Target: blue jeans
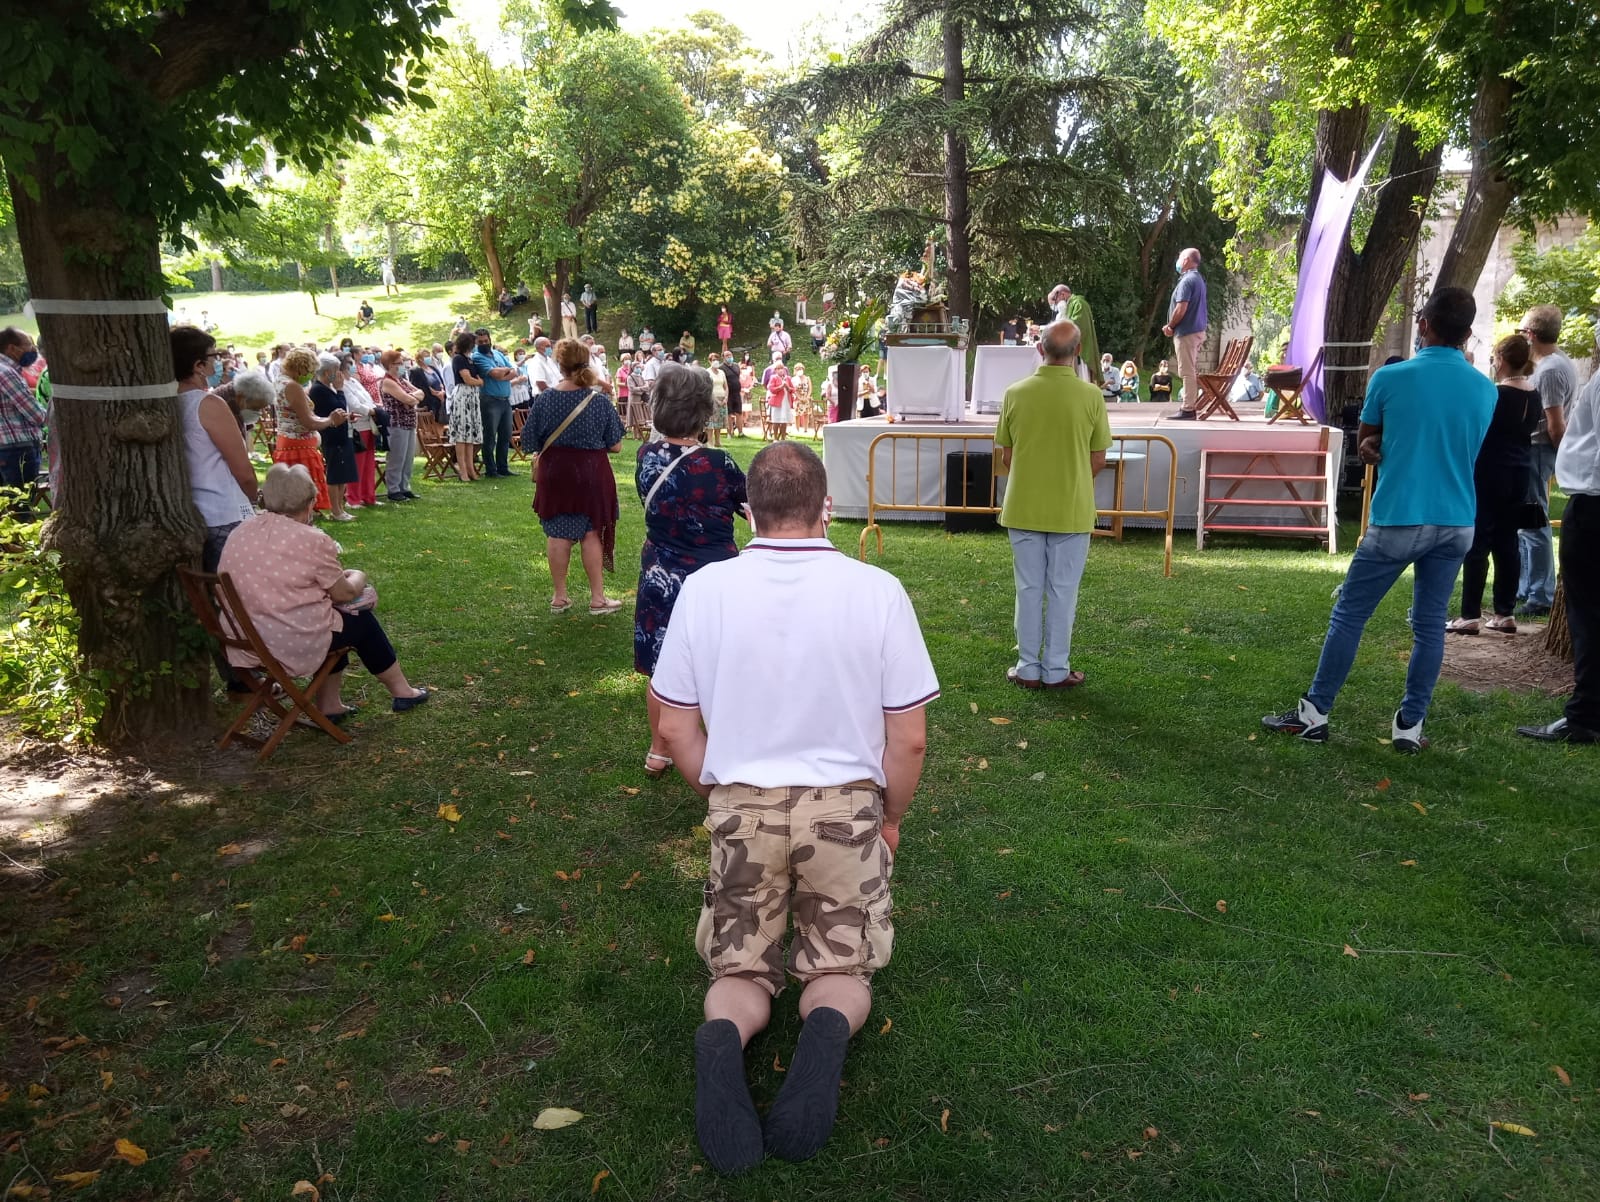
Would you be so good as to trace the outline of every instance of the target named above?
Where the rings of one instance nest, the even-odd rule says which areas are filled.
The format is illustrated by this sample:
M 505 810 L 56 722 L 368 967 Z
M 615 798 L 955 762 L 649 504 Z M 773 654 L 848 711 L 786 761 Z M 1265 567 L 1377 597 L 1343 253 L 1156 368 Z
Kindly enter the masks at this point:
M 37 442 L 0 446 L 0 485 L 21 488 L 31 488 L 36 482 L 39 475 L 41 455 L 41 445 Z
M 512 425 L 510 397 L 488 397 L 480 394 L 483 434 L 482 455 L 486 474 L 509 475 L 508 459 Z
M 1086 562 L 1091 535 L 1086 533 L 1051 533 L 1016 529 L 1009 530 L 1014 559 L 1015 601 L 1015 626 L 1019 651 L 1016 667 L 1018 678 L 1052 684 L 1065 680 L 1070 670 L 1071 643 L 1080 581 Z
M 1524 530 L 1519 533 L 1520 570 L 1518 595 L 1525 598 L 1528 605 L 1548 608 L 1553 604 L 1556 582 L 1552 530 L 1547 526 L 1536 530 Z M 1536 444 L 1531 447 L 1533 463 L 1532 471 L 1537 495 L 1548 511 L 1548 484 L 1554 472 L 1556 449 L 1547 445 Z
M 1414 641 L 1401 708 L 1402 724 L 1411 726 L 1425 719 L 1443 660 L 1446 615 L 1455 580 L 1474 537 L 1474 526 L 1370 526 L 1355 553 L 1333 609 L 1317 672 L 1306 695 L 1320 712 L 1329 713 L 1351 669 L 1364 628 L 1376 608 L 1409 565 L 1415 569 L 1411 621 Z

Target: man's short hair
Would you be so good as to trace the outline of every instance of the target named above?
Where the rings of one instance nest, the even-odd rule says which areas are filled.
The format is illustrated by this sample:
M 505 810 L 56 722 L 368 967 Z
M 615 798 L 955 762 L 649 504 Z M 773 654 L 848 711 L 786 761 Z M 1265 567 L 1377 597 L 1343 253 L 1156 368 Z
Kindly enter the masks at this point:
M 25 332 L 13 325 L 0 330 L 0 351 L 7 351 L 15 347 L 25 345 L 29 337 Z
M 672 363 L 662 368 L 653 392 L 653 419 L 656 429 L 663 435 L 673 438 L 687 438 L 696 436 L 704 429 L 713 412 L 712 383 L 709 373 L 704 369 Z
M 1526 315 L 1525 330 L 1535 340 L 1542 343 L 1552 344 L 1558 341 L 1563 323 L 1564 314 L 1560 307 L 1553 304 L 1543 304 L 1531 308 Z
M 1459 348 L 1466 342 L 1476 315 L 1476 303 L 1471 293 L 1462 287 L 1446 287 L 1436 290 L 1426 301 L 1420 315 L 1427 319 L 1435 336 L 1447 345 Z
M 477 337 L 492 337 L 491 332 L 487 327 L 479 327 L 474 332 Z
M 196 363 L 212 351 L 216 344 L 214 336 L 193 325 L 177 325 L 170 328 L 169 337 L 174 369 L 174 379 L 184 380 L 194 373 Z M 0 333 L 0 347 L 14 345 L 3 341 L 4 335 Z
M 747 478 L 747 492 L 757 530 L 811 526 L 821 515 L 827 497 L 827 475 L 822 460 L 811 449 L 794 442 L 782 441 L 764 448 L 753 459 Z
M 1078 356 L 1081 346 L 1081 332 L 1074 322 L 1067 320 L 1061 320 L 1047 325 L 1042 332 L 1041 343 L 1046 361 L 1054 366 L 1067 365 Z

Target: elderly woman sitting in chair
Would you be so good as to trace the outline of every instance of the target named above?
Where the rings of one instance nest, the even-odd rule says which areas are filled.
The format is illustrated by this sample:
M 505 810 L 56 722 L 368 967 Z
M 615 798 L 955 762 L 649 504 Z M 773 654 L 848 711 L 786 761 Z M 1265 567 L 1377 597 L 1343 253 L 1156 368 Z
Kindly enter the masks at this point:
M 241 523 L 228 538 L 217 570 L 231 578 L 249 617 L 274 658 L 293 676 L 316 674 L 330 650 L 353 649 L 369 672 L 389 691 L 395 713 L 409 710 L 427 701 L 429 690 L 415 688 L 406 680 L 394 650 L 373 611 L 377 599 L 363 572 L 342 569 L 337 543 L 312 523 L 317 487 L 304 466 L 279 463 L 270 468 L 261 490 L 265 511 Z M 345 655 L 324 682 L 315 703 L 332 721 L 340 721 L 355 711 L 341 700 L 342 678 L 349 659 Z M 260 667 L 246 650 L 229 649 L 230 661 L 239 668 Z

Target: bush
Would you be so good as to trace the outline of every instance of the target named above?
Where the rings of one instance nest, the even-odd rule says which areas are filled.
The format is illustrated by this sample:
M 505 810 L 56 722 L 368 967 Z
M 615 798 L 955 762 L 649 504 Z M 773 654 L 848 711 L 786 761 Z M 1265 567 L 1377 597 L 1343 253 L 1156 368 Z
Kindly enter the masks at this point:
M 0 713 L 16 717 L 25 733 L 63 742 L 88 742 L 105 705 L 105 683 L 100 674 L 84 669 L 77 654 L 79 619 L 66 595 L 57 554 L 41 545 L 42 521 L 18 517 L 7 510 L 0 513 L 0 602 L 10 622 L 0 632 Z M 0 493 L 0 506 L 10 505 L 17 493 Z

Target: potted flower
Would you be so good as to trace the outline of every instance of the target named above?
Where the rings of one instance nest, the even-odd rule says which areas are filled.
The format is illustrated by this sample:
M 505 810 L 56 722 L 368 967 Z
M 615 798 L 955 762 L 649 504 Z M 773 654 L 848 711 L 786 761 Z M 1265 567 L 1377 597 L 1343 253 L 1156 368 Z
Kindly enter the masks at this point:
M 875 298 L 866 302 L 856 314 L 842 318 L 839 327 L 831 334 L 819 353 L 822 360 L 838 364 L 837 381 L 840 421 L 849 420 L 855 416 L 859 401 L 859 377 L 861 361 L 874 342 L 874 330 L 884 315 L 884 305 L 880 299 Z

